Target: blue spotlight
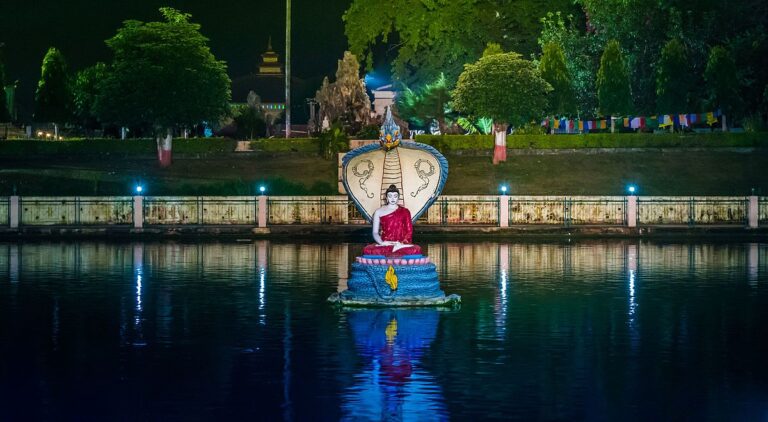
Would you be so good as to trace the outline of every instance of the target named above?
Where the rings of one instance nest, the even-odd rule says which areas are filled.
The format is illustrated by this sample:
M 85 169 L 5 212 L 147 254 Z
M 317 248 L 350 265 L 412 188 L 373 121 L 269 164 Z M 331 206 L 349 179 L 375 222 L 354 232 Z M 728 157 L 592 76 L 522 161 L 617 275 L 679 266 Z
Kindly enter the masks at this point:
M 500 190 L 502 194 L 502 195 L 506 195 L 508 191 L 508 186 L 506 185 L 502 185 L 500 186 Z
M 634 195 L 636 193 L 637 189 L 635 185 L 629 185 L 627 188 L 628 191 L 630 195 Z
M 135 188 L 135 192 L 140 195 L 143 193 L 143 186 L 139 185 L 138 184 Z
M 259 187 L 259 192 L 263 195 L 265 193 L 266 189 L 266 187 L 262 185 L 262 186 Z

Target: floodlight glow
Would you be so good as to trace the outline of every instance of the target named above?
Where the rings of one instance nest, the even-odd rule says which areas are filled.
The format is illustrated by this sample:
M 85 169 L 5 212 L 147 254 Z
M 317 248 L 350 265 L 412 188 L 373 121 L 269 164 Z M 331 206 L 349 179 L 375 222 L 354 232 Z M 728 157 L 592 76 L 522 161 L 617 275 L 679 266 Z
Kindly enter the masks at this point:
M 627 187 L 629 194 L 634 194 L 636 191 L 636 186 L 632 185 L 631 185 Z
M 506 194 L 508 190 L 508 187 L 506 185 L 502 185 L 500 188 L 500 189 L 502 193 L 502 194 Z
M 263 194 L 266 190 L 265 186 L 260 186 L 259 189 L 260 193 L 262 193 Z
M 137 185 L 135 188 L 136 193 L 141 194 L 143 191 L 143 187 L 141 185 Z

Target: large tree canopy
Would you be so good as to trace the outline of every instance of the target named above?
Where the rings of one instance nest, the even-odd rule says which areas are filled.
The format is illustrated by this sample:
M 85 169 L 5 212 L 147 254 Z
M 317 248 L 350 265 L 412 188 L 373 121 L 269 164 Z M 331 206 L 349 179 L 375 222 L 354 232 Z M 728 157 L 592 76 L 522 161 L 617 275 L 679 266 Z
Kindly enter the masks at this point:
M 98 120 L 94 114 L 93 106 L 98 92 L 98 84 L 106 76 L 107 66 L 100 62 L 95 65 L 82 70 L 77 73 L 75 77 L 73 86 L 74 114 L 78 122 L 86 129 L 97 129 L 100 125 Z
M 597 87 L 600 113 L 604 115 L 625 115 L 632 112 L 633 108 L 630 92 L 630 85 L 629 74 L 618 41 L 612 39 L 606 47 L 600 62 L 600 67 L 597 77 Z
M 206 121 L 216 121 L 227 112 L 230 98 L 230 83 L 224 62 L 216 60 L 207 44 L 209 40 L 200 33 L 200 26 L 189 21 L 190 16 L 170 8 L 161 8 L 165 22 L 155 22 L 125 21 L 123 27 L 106 43 L 114 53 L 114 59 L 99 87 L 99 94 L 95 100 L 94 108 L 101 120 L 127 126 L 150 126 L 159 132 L 179 125 L 190 126 Z
M 41 77 L 38 84 L 35 96 L 35 120 L 39 122 L 66 123 L 72 118 L 72 96 L 70 79 L 66 62 L 63 55 L 58 49 L 51 47 L 47 52 L 43 60 L 41 71 Z
M 0 49 L 0 122 L 8 122 L 11 118 L 7 102 L 8 100 L 6 96 L 5 88 L 7 81 L 6 73 L 5 69 L 5 65 L 2 53 L 2 49 Z
M 549 102 L 548 111 L 553 114 L 559 115 L 570 114 L 575 114 L 576 110 L 576 104 L 571 75 L 567 66 L 564 53 L 561 46 L 551 41 L 543 47 L 543 51 L 541 59 L 539 63 L 539 68 L 543 79 L 547 81 L 553 88 L 553 92 L 549 95 Z
M 657 103 L 657 111 L 664 114 L 686 113 L 689 105 L 688 101 L 691 94 L 691 72 L 685 48 L 681 42 L 676 39 L 671 39 L 663 48 L 657 67 L 656 85 Z
M 518 53 L 503 53 L 483 57 L 476 63 L 467 65 L 460 76 L 453 94 L 454 108 L 471 116 L 487 116 L 500 123 L 522 126 L 543 115 L 547 104 L 547 93 L 553 89 L 541 76 L 539 70 L 529 61 L 524 59 Z
M 541 27 L 539 20 L 549 10 L 572 10 L 571 1 L 559 0 L 546 2 L 541 0 L 397 0 L 391 1 L 369 0 L 354 0 L 344 16 L 345 28 L 351 51 L 360 57 L 364 57 L 370 68 L 372 61 L 372 50 L 381 43 L 390 45 L 397 53 L 392 63 L 392 70 L 395 78 L 407 84 L 423 85 L 434 81 L 440 73 L 445 74 L 449 81 L 456 80 L 465 63 L 472 63 L 479 57 L 488 42 L 497 42 L 506 50 L 518 51 L 526 55 L 534 53 L 536 39 Z

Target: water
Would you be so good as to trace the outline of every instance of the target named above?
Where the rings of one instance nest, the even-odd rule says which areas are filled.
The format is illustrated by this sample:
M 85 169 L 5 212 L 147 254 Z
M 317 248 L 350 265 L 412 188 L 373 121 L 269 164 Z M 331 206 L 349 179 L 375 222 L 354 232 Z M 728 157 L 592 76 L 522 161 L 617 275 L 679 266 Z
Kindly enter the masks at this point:
M 436 243 L 426 245 L 438 268 L 444 290 L 464 297 L 460 310 L 336 310 L 324 301 L 330 293 L 344 288 L 349 264 L 363 245 L 318 243 L 107 243 L 101 242 L 0 244 L 0 420 L 182 420 L 251 418 L 273 420 L 392 420 L 501 419 L 546 420 L 634 420 L 699 419 L 768 420 L 768 243 L 663 243 L 610 240 L 567 243 Z

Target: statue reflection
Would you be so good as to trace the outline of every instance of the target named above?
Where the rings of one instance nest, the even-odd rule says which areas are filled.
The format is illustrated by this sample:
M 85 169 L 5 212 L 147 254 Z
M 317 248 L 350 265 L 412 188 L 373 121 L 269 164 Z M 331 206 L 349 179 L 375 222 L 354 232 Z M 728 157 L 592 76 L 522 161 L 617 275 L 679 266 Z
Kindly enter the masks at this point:
M 344 420 L 447 420 L 447 411 L 441 391 L 435 379 L 418 365 L 435 337 L 441 311 L 434 309 L 383 309 L 378 310 L 349 310 L 347 316 L 357 349 L 364 365 L 363 371 L 355 377 L 355 384 L 343 392 L 342 412 Z

